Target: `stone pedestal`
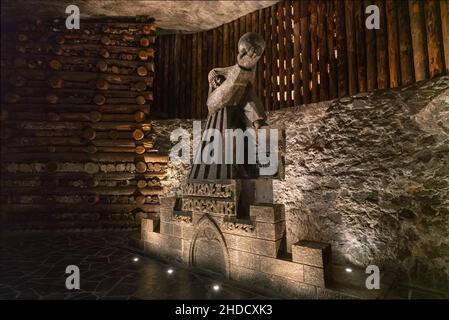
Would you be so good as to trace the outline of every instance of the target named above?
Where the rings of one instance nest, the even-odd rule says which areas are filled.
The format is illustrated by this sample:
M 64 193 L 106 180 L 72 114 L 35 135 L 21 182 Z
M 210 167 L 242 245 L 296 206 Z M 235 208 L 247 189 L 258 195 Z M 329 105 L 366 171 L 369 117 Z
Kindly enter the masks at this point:
M 286 228 L 284 206 L 279 204 L 250 204 L 249 219 L 240 219 L 230 204 L 227 212 L 219 202 L 206 200 L 215 200 L 219 195 L 221 200 L 237 201 L 238 196 L 232 192 L 238 189 L 238 182 L 228 181 L 228 187 L 216 186 L 214 197 L 204 197 L 204 193 L 210 193 L 212 189 L 193 189 L 181 198 L 162 198 L 160 217 L 142 219 L 142 237 L 145 253 L 172 262 L 180 263 L 192 267 L 207 270 L 249 285 L 289 294 L 298 297 L 315 298 L 319 288 L 325 288 L 327 271 L 330 259 L 330 245 L 307 241 L 300 241 L 292 246 L 292 258 L 286 258 L 285 238 Z M 202 201 L 196 203 L 192 198 L 199 197 L 193 193 L 199 193 L 203 195 Z M 186 202 L 193 211 L 184 211 Z M 207 209 L 198 211 L 199 207 Z

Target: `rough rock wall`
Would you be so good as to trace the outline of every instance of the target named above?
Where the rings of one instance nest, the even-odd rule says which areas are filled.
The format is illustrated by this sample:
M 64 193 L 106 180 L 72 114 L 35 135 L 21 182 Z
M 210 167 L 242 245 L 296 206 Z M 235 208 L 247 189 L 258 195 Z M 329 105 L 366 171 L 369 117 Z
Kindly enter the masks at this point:
M 194 32 L 211 29 L 250 13 L 265 7 L 275 4 L 279 0 L 257 1 L 231 1 L 227 0 L 217 1 L 190 0 L 186 1 L 168 1 L 142 0 L 122 1 L 100 0 L 85 0 L 72 3 L 64 1 L 44 0 L 35 1 L 25 0 L 1 0 L 2 8 L 1 13 L 2 17 L 22 17 L 28 15 L 43 18 L 64 17 L 66 7 L 70 4 L 76 4 L 79 8 L 82 19 L 101 16 L 116 17 L 147 15 L 156 19 L 159 28 L 190 31 Z
M 331 242 L 334 262 L 361 267 L 372 264 L 405 270 L 404 277 L 428 286 L 449 287 L 449 86 L 449 77 L 442 77 L 432 81 L 422 82 L 408 87 L 363 94 L 329 102 L 275 111 L 269 114 L 269 121 L 272 126 L 285 126 L 287 136 L 285 180 L 274 182 L 275 201 L 286 205 L 287 235 L 289 245 L 301 239 Z M 188 166 L 170 165 L 169 177 L 165 184 L 170 194 L 179 193 L 179 186 L 187 172 Z M 166 138 L 171 130 L 179 126 L 180 120 L 170 120 L 167 127 L 164 121 L 159 122 L 157 132 Z M 187 129 L 191 128 L 191 121 L 182 121 L 182 125 Z
M 405 88 L 360 95 L 335 101 L 329 104 L 304 106 L 274 112 L 270 116 L 270 124 L 284 124 L 286 128 L 287 148 L 285 181 L 275 183 L 275 201 L 286 205 L 288 236 L 289 243 L 304 239 L 330 242 L 332 246 L 334 260 L 341 263 L 362 266 L 373 264 L 395 266 L 398 262 L 412 278 L 427 284 L 449 278 L 449 127 L 449 81 L 447 77 L 435 81 L 418 84 Z M 427 279 L 425 274 L 433 276 L 438 275 L 436 279 Z
M 156 134 L 155 139 L 155 143 L 159 148 L 158 152 L 162 153 L 169 154 L 171 147 L 175 144 L 170 142 L 170 134 L 175 130 L 181 128 L 186 129 L 191 135 L 192 131 L 192 120 L 176 119 L 171 120 L 156 120 L 152 121 L 152 125 L 153 129 Z M 160 181 L 164 191 L 164 196 L 181 196 L 181 185 L 185 180 L 190 169 L 190 165 L 186 164 L 177 164 L 172 161 L 169 161 L 166 169 L 166 178 Z

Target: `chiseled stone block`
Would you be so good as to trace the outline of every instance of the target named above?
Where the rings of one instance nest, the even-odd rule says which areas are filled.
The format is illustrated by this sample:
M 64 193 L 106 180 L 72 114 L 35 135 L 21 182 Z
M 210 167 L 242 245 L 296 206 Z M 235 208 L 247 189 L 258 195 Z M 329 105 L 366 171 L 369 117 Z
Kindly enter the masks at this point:
M 169 236 L 167 237 L 166 238 L 164 244 L 163 242 L 163 247 L 181 251 L 182 249 L 182 239 L 180 238 Z
M 172 236 L 173 234 L 173 224 L 168 222 L 162 221 L 160 229 L 160 233 L 165 235 L 169 235 Z
M 360 296 L 358 297 L 347 292 L 343 293 L 338 291 L 333 290 L 324 288 L 317 288 L 317 298 L 321 300 L 340 300 L 349 299 L 353 300 L 356 299 L 360 299 Z M 375 291 L 377 290 L 372 290 Z
M 296 298 L 305 299 L 316 299 L 317 287 L 307 284 L 303 282 L 294 281 L 285 277 L 275 276 L 277 275 L 271 275 L 270 277 L 272 281 L 272 285 L 273 289 L 282 294 L 285 294 Z
M 181 238 L 187 240 L 192 240 L 194 236 L 195 232 L 195 227 L 191 225 L 183 224 L 181 226 Z
M 181 238 L 182 236 L 182 228 L 180 224 L 171 222 L 163 222 L 161 223 L 160 232 L 163 234 L 169 235 L 174 237 Z
M 161 201 L 160 214 L 160 220 L 169 222 L 172 221 L 173 213 L 176 201 L 177 198 L 173 197 L 169 197 L 165 198 L 161 198 L 160 203 Z
M 169 222 L 172 221 L 173 213 L 173 209 L 165 209 L 161 208 L 160 211 L 160 220 L 165 222 Z
M 187 265 L 189 264 L 190 260 L 190 250 L 192 241 L 188 240 L 182 239 L 182 262 Z
M 180 223 L 173 223 L 172 226 L 172 235 L 179 238 L 182 238 L 182 227 Z
M 260 268 L 262 272 L 281 277 L 287 278 L 291 280 L 300 282 L 304 282 L 304 266 L 300 264 L 295 263 L 288 261 L 267 257 L 260 257 Z
M 250 213 L 251 219 L 254 219 L 255 221 L 264 222 L 274 223 L 276 222 L 285 220 L 285 214 L 284 205 L 280 204 L 256 204 L 250 206 Z
M 304 282 L 308 284 L 313 285 L 317 287 L 324 288 L 325 286 L 325 272 L 324 268 L 321 268 L 312 266 L 304 265 Z
M 301 263 L 306 265 L 324 268 L 329 264 L 331 256 L 331 248 L 329 244 L 318 242 L 302 240 L 292 245 L 292 258 L 293 262 Z
M 141 239 L 145 241 L 149 241 L 151 242 L 156 236 L 152 235 L 154 234 L 158 235 L 160 233 L 156 231 L 159 229 L 159 223 L 160 223 L 159 219 L 149 219 L 145 218 L 147 219 L 142 219 L 141 224 Z
M 256 255 L 250 253 L 232 249 L 229 249 L 230 259 L 232 264 L 246 268 L 254 270 L 259 270 L 260 268 L 260 256 Z
M 315 286 L 310 285 L 297 281 L 293 281 L 285 277 L 278 276 L 255 270 L 236 265 L 231 263 L 230 268 L 230 273 L 231 279 L 243 282 L 262 289 L 269 290 L 270 292 L 275 291 L 279 293 L 292 295 L 295 297 L 309 299 L 315 299 L 317 290 Z
M 158 246 L 162 246 L 163 242 L 163 239 L 165 239 L 165 236 L 161 235 L 160 233 L 148 232 L 147 232 L 146 236 L 146 240 L 144 241 L 147 241 L 153 244 Z
M 317 288 L 314 286 L 303 283 L 301 283 L 291 282 L 287 284 L 287 286 L 290 290 L 294 296 L 295 298 L 302 299 L 316 299 L 317 295 Z
M 147 230 L 142 228 L 141 231 L 141 239 L 144 241 L 149 241 L 149 233 L 153 233 L 151 231 L 147 231 Z
M 285 221 L 281 221 L 274 223 L 258 222 L 256 221 L 255 231 L 258 238 L 269 240 L 277 240 L 282 238 L 285 234 L 286 224 L 285 226 Z
M 270 281 L 266 274 L 262 273 L 262 272 L 247 268 L 241 266 L 235 265 L 231 263 L 230 266 L 230 275 L 231 279 L 244 282 L 248 284 L 251 283 L 251 285 L 268 288 L 270 287 Z
M 146 230 L 151 232 L 155 232 L 158 228 L 159 226 L 159 222 L 160 222 L 158 218 L 143 218 L 141 221 L 141 231 Z
M 147 232 L 145 236 L 144 243 L 144 252 L 151 255 L 157 255 L 163 246 L 164 243 L 166 242 L 167 236 L 163 235 L 159 233 L 151 232 Z
M 175 206 L 176 200 L 178 198 L 174 197 L 161 197 L 160 200 L 161 209 L 169 209 L 173 210 Z
M 226 233 L 223 233 L 225 237 L 228 247 L 232 249 L 248 252 L 253 254 L 267 256 L 272 257 L 276 257 L 281 244 L 281 240 L 274 241 L 254 238 L 238 235 Z

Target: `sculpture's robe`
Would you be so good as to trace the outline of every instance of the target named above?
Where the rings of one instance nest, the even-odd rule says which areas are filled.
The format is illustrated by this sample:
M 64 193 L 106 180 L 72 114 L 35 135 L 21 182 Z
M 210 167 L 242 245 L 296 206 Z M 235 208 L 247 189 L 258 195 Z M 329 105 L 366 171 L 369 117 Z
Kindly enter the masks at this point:
M 245 164 L 224 164 L 225 151 L 224 136 L 226 129 L 242 129 L 253 128 L 253 123 L 258 120 L 266 121 L 266 115 L 262 103 L 256 94 L 252 85 L 256 71 L 243 69 L 237 65 L 225 68 L 216 68 L 211 71 L 208 76 L 209 84 L 209 93 L 207 101 L 208 113 L 205 129 L 213 128 L 219 130 L 223 138 L 223 142 L 221 155 L 222 159 L 221 164 L 194 164 L 189 175 L 189 180 L 243 179 L 254 178 L 258 178 L 258 168 L 256 164 L 249 164 L 245 155 Z M 195 157 L 199 157 L 208 140 L 202 143 Z M 245 154 L 249 151 L 245 146 Z

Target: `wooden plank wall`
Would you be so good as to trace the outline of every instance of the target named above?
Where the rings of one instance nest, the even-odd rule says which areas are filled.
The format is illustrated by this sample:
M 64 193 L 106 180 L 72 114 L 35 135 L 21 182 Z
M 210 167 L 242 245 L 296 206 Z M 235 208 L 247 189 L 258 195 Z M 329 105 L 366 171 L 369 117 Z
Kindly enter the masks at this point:
M 155 78 L 156 86 L 154 109 L 160 117 L 179 118 L 205 118 L 207 109 L 205 104 L 208 90 L 207 75 L 211 68 L 231 65 L 236 62 L 236 45 L 240 36 L 249 31 L 259 32 L 265 38 L 267 46 L 263 59 L 259 63 L 255 85 L 258 93 L 262 98 L 268 111 L 292 106 L 321 101 L 372 90 L 389 88 L 408 84 L 449 72 L 449 0 L 312 0 L 285 0 L 273 6 L 254 12 L 215 29 L 194 34 L 182 34 L 159 36 L 156 42 L 156 54 L 162 62 L 156 64 Z M 371 4 L 379 5 L 381 13 L 381 30 L 367 30 L 365 26 L 365 7 Z
M 63 20 L 29 21 L 5 27 L 2 33 L 1 184 L 1 227 L 39 230 L 45 228 L 78 229 L 82 230 L 135 228 L 139 216 L 158 211 L 161 188 L 160 180 L 164 177 L 167 157 L 158 154 L 154 146 L 150 120 L 153 95 L 155 27 L 153 20 L 145 18 L 119 18 L 108 20 L 83 20 L 81 30 L 66 30 Z

